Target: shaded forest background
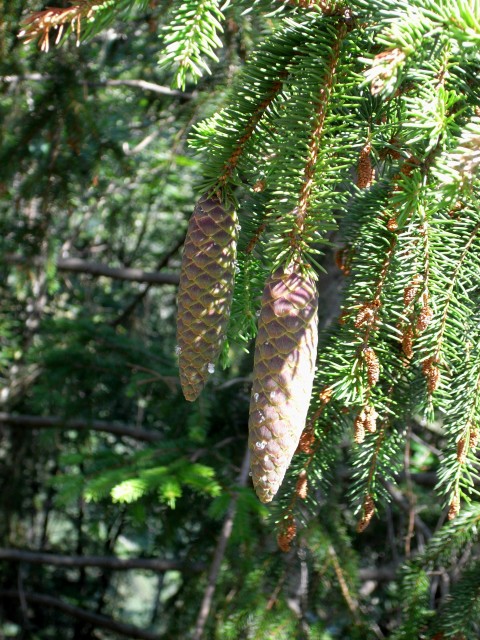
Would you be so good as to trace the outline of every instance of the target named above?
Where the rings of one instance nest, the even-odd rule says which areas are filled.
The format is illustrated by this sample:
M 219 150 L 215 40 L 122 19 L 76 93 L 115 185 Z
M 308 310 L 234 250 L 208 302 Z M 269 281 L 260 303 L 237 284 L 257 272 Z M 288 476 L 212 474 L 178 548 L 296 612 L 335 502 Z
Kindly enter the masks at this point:
M 217 370 L 199 401 L 188 405 L 180 392 L 175 351 L 175 302 L 182 243 L 202 172 L 201 162 L 189 149 L 186 141 L 195 124 L 224 104 L 234 73 L 269 27 L 269 19 L 229 6 L 220 60 L 206 77 L 182 91 L 171 89 L 171 71 L 159 66 L 159 34 L 166 11 L 158 1 L 128 13 L 90 41 L 77 47 L 73 38 L 47 54 L 17 39 L 25 3 L 6 0 L 0 9 L 0 513 L 0 637 L 41 640 L 118 638 L 319 639 L 387 638 L 400 620 L 399 566 L 422 547 L 447 516 L 434 494 L 442 431 L 436 424 L 421 432 L 415 422 L 407 426 L 411 437 L 398 487 L 386 486 L 392 500 L 362 535 L 355 533 L 356 519 L 347 499 L 349 473 L 338 464 L 328 492 L 318 491 L 318 510 L 287 554 L 277 549 L 274 519 L 253 494 L 246 467 L 247 425 L 252 356 L 232 346 L 229 367 Z M 324 259 L 331 269 L 320 284 L 331 304 L 322 307 L 321 325 L 327 327 L 337 313 L 342 277 L 329 250 Z M 434 608 L 448 592 L 452 574 L 439 569 L 429 594 Z

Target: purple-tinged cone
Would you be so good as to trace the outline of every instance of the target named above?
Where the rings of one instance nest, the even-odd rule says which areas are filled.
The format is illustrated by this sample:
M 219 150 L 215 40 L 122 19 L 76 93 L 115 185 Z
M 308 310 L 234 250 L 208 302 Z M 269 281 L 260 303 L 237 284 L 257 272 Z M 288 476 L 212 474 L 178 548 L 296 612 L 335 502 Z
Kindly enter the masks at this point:
M 298 444 L 305 425 L 313 384 L 318 338 L 318 322 L 317 318 L 318 296 L 314 278 L 307 272 L 296 272 L 295 265 L 279 268 L 267 279 L 263 294 L 255 349 L 253 386 L 250 407 L 249 430 L 249 446 L 251 453 L 252 478 L 256 492 L 262 503 L 270 502 L 278 491 Z
M 185 399 L 193 402 L 199 395 L 205 385 L 209 375 L 213 372 L 223 344 L 228 323 L 234 284 L 237 232 L 237 219 L 234 209 L 224 206 L 215 195 L 204 195 L 198 201 L 190 220 L 184 247 L 178 296 L 177 334 L 180 380 Z

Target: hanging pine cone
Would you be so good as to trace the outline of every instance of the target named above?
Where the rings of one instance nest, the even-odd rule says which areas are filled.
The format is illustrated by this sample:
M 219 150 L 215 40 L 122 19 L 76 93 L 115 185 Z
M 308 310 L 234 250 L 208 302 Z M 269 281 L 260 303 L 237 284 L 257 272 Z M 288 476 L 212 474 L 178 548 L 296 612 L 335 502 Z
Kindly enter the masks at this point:
M 297 272 L 293 264 L 288 268 L 280 267 L 267 279 L 263 295 L 255 350 L 253 387 L 250 405 L 249 442 L 253 483 L 259 499 L 265 503 L 271 501 L 280 486 L 298 444 L 305 422 L 313 384 L 318 336 L 317 331 L 317 316 L 318 296 L 313 275 Z
M 196 399 L 205 385 L 209 375 L 213 372 L 223 344 L 229 317 L 234 281 L 237 231 L 237 218 L 232 208 L 223 205 L 216 195 L 205 195 L 199 199 L 190 220 L 184 247 L 178 296 L 177 343 L 181 386 L 186 399 L 192 401 Z

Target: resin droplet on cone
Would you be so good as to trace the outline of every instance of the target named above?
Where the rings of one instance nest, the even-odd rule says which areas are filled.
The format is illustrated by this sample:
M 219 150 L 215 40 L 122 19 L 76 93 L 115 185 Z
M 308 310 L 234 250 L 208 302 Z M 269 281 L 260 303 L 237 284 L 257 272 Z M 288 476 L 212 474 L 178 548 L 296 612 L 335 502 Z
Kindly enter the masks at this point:
M 253 385 L 250 406 L 249 431 L 249 447 L 251 451 L 252 478 L 257 495 L 262 502 L 270 502 L 279 489 L 304 429 L 313 384 L 318 338 L 317 318 L 318 296 L 315 281 L 309 272 L 302 272 L 294 265 L 279 268 L 267 279 L 263 294 L 255 349 Z
M 229 317 L 234 283 L 237 233 L 237 219 L 234 210 L 223 205 L 216 196 L 203 195 L 198 201 L 190 220 L 184 247 L 178 296 L 177 345 L 181 386 L 186 399 L 192 401 L 198 397 L 215 365 L 222 349 Z

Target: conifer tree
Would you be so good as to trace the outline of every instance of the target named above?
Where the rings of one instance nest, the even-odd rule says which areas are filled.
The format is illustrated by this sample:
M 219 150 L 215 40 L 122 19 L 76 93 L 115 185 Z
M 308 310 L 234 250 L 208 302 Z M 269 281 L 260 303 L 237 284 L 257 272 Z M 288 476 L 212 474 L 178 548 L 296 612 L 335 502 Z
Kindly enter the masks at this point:
M 178 343 L 180 373 L 186 400 L 196 400 L 221 355 L 256 341 L 250 407 L 250 447 L 254 485 L 262 502 L 273 500 L 280 549 L 289 551 L 296 534 L 318 510 L 320 492 L 329 490 L 330 475 L 344 460 L 343 441 L 349 440 L 350 498 L 359 532 L 367 530 L 376 512 L 381 520 L 401 471 L 413 421 L 428 428 L 441 422 L 443 440 L 437 487 L 438 499 L 450 521 L 404 570 L 405 616 L 393 637 L 472 637 L 478 630 L 478 558 L 473 555 L 442 608 L 434 626 L 428 625 L 430 574 L 440 562 L 453 563 L 463 541 L 478 542 L 478 461 L 476 455 L 480 414 L 480 232 L 478 170 L 480 162 L 480 3 L 476 0 L 389 0 L 245 2 L 242 8 L 271 15 L 270 28 L 238 74 L 224 106 L 195 128 L 190 141 L 202 159 L 203 177 L 185 245 L 179 296 Z M 222 25 L 226 11 L 215 1 L 172 2 L 170 20 L 164 31 L 165 62 L 174 66 L 174 82 L 180 89 L 210 70 L 207 62 L 220 56 Z M 53 24 L 59 41 L 66 23 L 78 34 L 83 21 L 95 31 L 94 11 L 112 17 L 112 6 L 83 2 L 68 10 L 49 9 L 30 18 L 22 35 L 48 49 Z M 328 304 L 317 283 L 332 247 L 336 250 L 336 268 L 346 276 L 338 318 L 317 332 L 317 312 Z

